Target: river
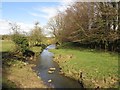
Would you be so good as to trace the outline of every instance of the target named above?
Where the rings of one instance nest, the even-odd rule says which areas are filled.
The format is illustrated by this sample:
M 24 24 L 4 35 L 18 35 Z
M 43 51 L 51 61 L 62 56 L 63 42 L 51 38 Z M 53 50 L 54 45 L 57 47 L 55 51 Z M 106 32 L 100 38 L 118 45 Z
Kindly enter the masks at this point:
M 38 77 L 39 75 L 46 84 L 47 85 L 54 88 L 82 88 L 82 85 L 79 84 L 78 81 L 74 80 L 63 75 L 59 74 L 60 68 L 59 70 L 59 65 L 55 62 L 53 60 L 53 56 L 54 54 L 50 52 L 49 53 L 49 49 L 55 49 L 55 45 L 51 45 L 49 46 L 45 49 L 43 51 L 40 56 L 40 59 L 38 63 L 37 64 L 36 69 L 38 73 Z M 51 74 L 48 73 L 49 68 L 50 68 L 52 67 L 56 68 L 55 72 Z M 48 80 L 51 80 L 51 83 L 48 83 Z

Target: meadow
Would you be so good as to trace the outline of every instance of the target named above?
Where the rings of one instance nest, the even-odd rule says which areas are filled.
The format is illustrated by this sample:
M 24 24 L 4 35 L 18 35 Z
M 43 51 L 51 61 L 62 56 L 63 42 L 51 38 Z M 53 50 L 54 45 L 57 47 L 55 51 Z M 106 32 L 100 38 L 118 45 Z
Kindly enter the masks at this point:
M 85 86 L 89 88 L 90 87 L 98 87 L 96 86 L 107 88 L 114 87 L 118 87 L 118 55 L 117 53 L 109 52 L 105 52 L 91 49 L 75 48 L 69 47 L 67 48 L 61 48 L 53 50 L 51 50 L 55 55 L 54 60 L 59 64 L 62 69 L 62 72 L 66 73 L 64 74 L 66 75 L 77 80 L 79 79 L 80 72 L 81 74 L 82 72 L 82 81 L 84 82 Z
M 15 49 L 15 44 L 10 40 L 1 40 L 0 43 L 1 43 L 0 48 L 0 52 L 4 52 L 11 51 Z

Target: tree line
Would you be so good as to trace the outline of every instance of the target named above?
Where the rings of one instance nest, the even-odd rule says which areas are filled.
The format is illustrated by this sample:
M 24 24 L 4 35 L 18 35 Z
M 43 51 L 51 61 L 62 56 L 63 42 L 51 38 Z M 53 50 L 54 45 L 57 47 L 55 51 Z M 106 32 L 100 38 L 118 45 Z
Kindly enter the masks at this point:
M 120 48 L 120 31 L 119 27 L 120 25 L 119 20 L 120 18 L 118 10 L 119 10 L 119 3 L 117 2 L 75 2 L 74 4 L 70 5 L 69 6 L 64 12 L 60 12 L 54 17 L 49 20 L 48 25 L 49 29 L 51 29 L 53 30 L 53 34 L 56 39 L 56 41 L 60 43 L 69 42 L 76 43 L 80 46 L 88 48 L 108 50 L 111 51 L 120 51 L 119 46 Z

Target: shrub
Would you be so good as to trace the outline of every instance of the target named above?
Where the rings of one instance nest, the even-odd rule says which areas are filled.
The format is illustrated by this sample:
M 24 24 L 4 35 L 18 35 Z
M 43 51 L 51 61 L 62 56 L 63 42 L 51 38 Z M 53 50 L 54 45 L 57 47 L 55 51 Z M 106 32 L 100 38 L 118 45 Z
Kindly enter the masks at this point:
M 12 38 L 13 42 L 16 44 L 17 48 L 18 51 L 23 53 L 27 50 L 29 49 L 29 43 L 26 36 L 25 36 L 21 34 L 17 33 L 13 35 Z

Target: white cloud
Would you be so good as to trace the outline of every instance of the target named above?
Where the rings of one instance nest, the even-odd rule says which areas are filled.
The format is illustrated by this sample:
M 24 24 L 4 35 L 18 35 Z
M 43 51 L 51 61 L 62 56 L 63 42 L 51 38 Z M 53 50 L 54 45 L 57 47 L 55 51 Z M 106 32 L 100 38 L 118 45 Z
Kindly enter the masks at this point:
M 60 4 L 61 2 L 61 5 L 67 6 L 72 4 L 77 1 L 75 0 L 61 0 Z
M 40 10 L 44 13 L 45 13 L 47 19 L 48 19 L 56 15 L 57 13 L 57 11 L 55 7 L 44 7 Z
M 2 34 L 8 34 L 12 33 L 12 30 L 10 30 L 10 27 L 9 23 L 16 23 L 12 21 L 4 20 L 1 19 L 0 22 L 0 34 L 4 35 Z M 21 30 L 20 32 L 28 32 L 34 27 L 32 26 L 34 25 L 25 23 L 19 22 L 15 22 L 17 23 L 16 24 L 20 26 Z
M 47 20 L 52 17 L 56 15 L 57 14 L 57 10 L 56 7 L 49 7 L 45 6 L 47 7 L 38 7 L 33 9 L 39 12 L 35 13 L 37 12 L 29 12 L 29 14 L 35 17 L 39 17 L 47 19 Z
M 0 23 L 0 34 L 6 34 L 10 33 L 9 27 L 10 29 L 9 22 L 6 20 L 2 20 L 1 18 Z
M 58 6 L 54 6 L 50 7 L 51 6 L 39 7 L 35 7 L 34 10 L 39 11 L 37 13 L 33 12 L 29 13 L 31 15 L 35 17 L 41 17 L 47 19 L 47 20 L 54 16 L 58 13 L 58 11 L 64 12 L 68 6 L 73 4 L 75 1 L 76 0 L 72 1 L 74 0 L 61 0 L 60 2 L 59 0 L 59 5 Z
M 30 12 L 29 14 L 36 17 L 40 17 L 40 15 L 39 14 Z
M 35 26 L 33 24 L 29 24 L 21 22 L 17 22 L 17 25 L 19 25 L 21 29 L 21 32 L 25 31 L 23 32 L 28 32 Z

